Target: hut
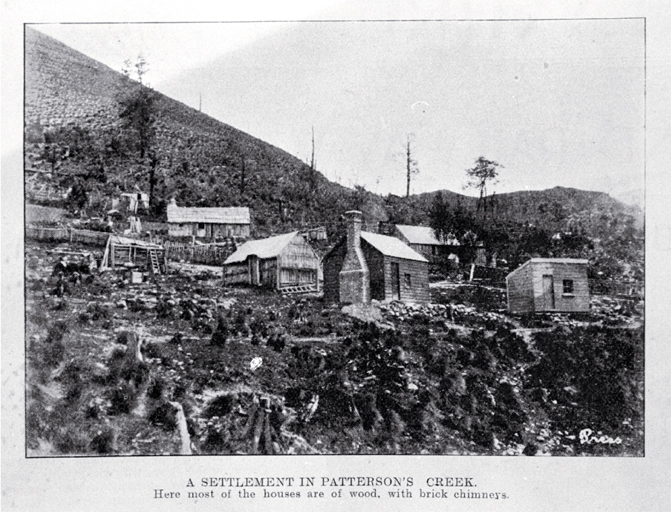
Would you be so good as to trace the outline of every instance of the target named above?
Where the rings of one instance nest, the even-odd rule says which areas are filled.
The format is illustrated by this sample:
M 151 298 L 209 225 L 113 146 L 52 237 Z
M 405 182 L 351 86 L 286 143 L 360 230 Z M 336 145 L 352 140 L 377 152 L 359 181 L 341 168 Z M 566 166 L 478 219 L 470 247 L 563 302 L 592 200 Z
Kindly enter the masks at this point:
M 223 266 L 224 285 L 237 284 L 248 284 L 273 288 L 282 292 L 318 291 L 320 261 L 317 255 L 301 234 L 297 231 L 260 240 L 249 241 L 240 246 L 237 250 L 226 259 Z
M 129 193 L 121 193 L 119 198 L 112 201 L 112 209 L 123 209 L 135 215 L 138 211 L 138 207 L 142 207 L 145 211 L 149 209 L 149 198 L 148 194 L 141 192 L 133 192 Z
M 167 207 L 167 219 L 169 226 L 169 235 L 176 237 L 191 236 L 191 237 L 212 239 L 221 238 L 250 238 L 250 212 L 248 207 L 178 207 L 173 197 Z
M 415 251 L 422 255 L 432 264 L 436 264 L 440 263 L 451 254 L 458 255 L 459 242 L 454 238 L 449 238 L 444 241 L 439 240 L 435 235 L 434 231 L 431 227 L 406 225 L 396 224 L 393 232 L 393 236 L 397 237 L 408 245 Z
M 117 235 L 110 235 L 108 239 L 102 261 L 100 266 L 101 270 L 120 267 L 127 268 L 133 268 L 150 271 L 155 274 L 165 273 L 167 265 L 166 260 L 165 250 L 163 246 L 137 239 L 131 238 L 121 237 Z
M 584 259 L 554 258 L 532 258 L 511 273 L 506 276 L 508 311 L 512 313 L 557 312 L 585 312 L 589 310 L 590 300 L 587 273 L 588 260 Z
M 429 264 L 428 260 L 397 238 L 388 236 L 361 231 L 363 213 L 356 211 L 350 211 L 345 214 L 347 218 L 347 235 L 323 257 L 324 275 L 324 297 L 326 301 L 348 303 L 365 303 L 373 299 L 383 301 L 397 300 L 420 303 L 429 301 L 428 268 Z

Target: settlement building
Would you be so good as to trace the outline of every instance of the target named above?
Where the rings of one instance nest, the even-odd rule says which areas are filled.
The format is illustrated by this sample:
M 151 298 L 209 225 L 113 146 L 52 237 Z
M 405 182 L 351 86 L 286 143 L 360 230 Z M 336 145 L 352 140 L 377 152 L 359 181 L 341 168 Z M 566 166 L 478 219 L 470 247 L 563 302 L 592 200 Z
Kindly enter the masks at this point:
M 506 276 L 508 311 L 513 313 L 554 312 L 585 312 L 589 310 L 590 300 L 587 273 L 588 260 L 584 259 L 554 258 L 533 258 Z
M 223 268 L 224 285 L 237 284 L 248 284 L 273 288 L 282 291 L 317 291 L 320 266 L 320 259 L 302 235 L 297 232 L 290 233 L 259 240 L 249 241 L 243 244 L 225 260 Z
M 383 301 L 397 300 L 420 303 L 429 301 L 428 260 L 397 238 L 388 236 L 361 231 L 363 214 L 357 211 L 350 211 L 345 214 L 347 218 L 347 236 L 325 255 L 323 260 L 324 272 L 324 299 L 329 302 L 356 303 L 368 302 L 372 299 Z
M 165 250 L 163 246 L 137 239 L 122 237 L 115 235 L 110 235 L 107 242 L 106 247 L 100 267 L 104 269 L 123 267 L 132 269 L 145 270 L 150 271 L 155 274 L 166 273 L 166 261 Z
M 141 192 L 133 192 L 131 193 L 122 193 L 119 198 L 112 201 L 112 207 L 115 209 L 120 209 L 122 208 L 133 214 L 137 214 L 138 208 L 140 206 L 145 210 L 149 210 L 149 198 L 148 194 Z
M 223 238 L 250 238 L 250 212 L 248 207 L 228 207 L 224 208 L 210 207 L 178 207 L 173 197 L 167 207 L 167 216 L 170 236 L 189 236 L 212 239 Z
M 440 241 L 435 235 L 434 231 L 431 227 L 404 225 L 397 224 L 394 231 L 394 235 L 408 245 L 414 250 L 426 258 L 430 263 L 435 264 L 440 263 L 442 259 L 452 254 L 457 256 L 459 247 L 459 243 L 455 238 L 451 238 L 445 241 Z

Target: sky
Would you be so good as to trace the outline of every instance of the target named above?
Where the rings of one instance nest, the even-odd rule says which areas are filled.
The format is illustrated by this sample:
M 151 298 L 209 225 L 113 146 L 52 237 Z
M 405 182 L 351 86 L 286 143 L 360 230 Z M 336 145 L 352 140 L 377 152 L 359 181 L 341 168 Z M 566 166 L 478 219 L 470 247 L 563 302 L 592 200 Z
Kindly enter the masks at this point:
M 361 185 L 376 193 L 405 195 L 405 147 L 409 138 L 419 172 L 412 180 L 411 193 L 448 189 L 465 194 L 466 172 L 480 155 L 501 164 L 497 193 L 562 186 L 602 191 L 630 202 L 643 194 L 645 100 L 643 19 L 610 19 L 604 20 L 494 21 L 292 22 L 107 24 L 64 24 L 40 25 L 35 28 L 117 70 L 141 53 L 150 65 L 149 83 L 155 89 L 209 115 L 283 149 L 307 162 L 310 157 L 314 129 L 316 168 L 330 179 L 348 186 Z

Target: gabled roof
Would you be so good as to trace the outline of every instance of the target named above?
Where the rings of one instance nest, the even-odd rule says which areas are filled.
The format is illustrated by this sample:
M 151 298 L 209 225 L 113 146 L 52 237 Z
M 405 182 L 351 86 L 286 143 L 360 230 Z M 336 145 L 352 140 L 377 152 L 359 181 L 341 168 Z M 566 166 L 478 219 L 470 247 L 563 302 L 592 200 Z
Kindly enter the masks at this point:
M 424 262 L 428 262 L 428 260 L 419 254 L 403 242 L 397 238 L 384 235 L 361 231 L 361 238 L 367 242 L 384 255 L 394 257 L 411 260 Z
M 240 246 L 238 249 L 225 260 L 224 265 L 234 263 L 244 262 L 249 255 L 255 255 L 261 259 L 266 259 L 278 256 L 286 246 L 290 243 L 293 238 L 299 234 L 297 231 L 285 234 L 271 237 L 265 239 L 249 241 Z
M 532 263 L 551 263 L 572 264 L 589 264 L 589 259 L 565 258 L 531 258 L 527 263 L 531 262 Z
M 574 264 L 587 265 L 590 261 L 586 259 L 562 258 L 531 258 L 524 263 L 520 266 L 509 273 L 506 279 L 518 272 L 522 269 L 532 264 L 537 263 L 543 263 L 566 264 Z
M 396 227 L 401 234 L 409 241 L 407 242 L 412 244 L 433 245 L 443 245 L 435 236 L 433 229 L 429 227 L 421 226 L 401 225 L 397 223 Z
M 168 223 L 193 223 L 197 222 L 201 223 L 218 224 L 250 224 L 250 212 L 248 207 L 179 207 L 173 204 L 169 204 L 167 208 L 167 217 Z
M 396 228 L 410 244 L 427 245 L 459 245 L 456 240 L 444 242 L 438 240 L 433 229 L 434 228 L 423 226 L 401 225 L 397 223 Z

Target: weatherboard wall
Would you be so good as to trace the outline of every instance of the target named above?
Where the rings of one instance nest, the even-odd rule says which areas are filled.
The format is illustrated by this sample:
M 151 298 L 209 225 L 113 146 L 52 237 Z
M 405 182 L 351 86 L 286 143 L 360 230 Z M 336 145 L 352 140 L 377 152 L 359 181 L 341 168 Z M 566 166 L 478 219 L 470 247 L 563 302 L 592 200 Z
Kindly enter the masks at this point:
M 533 281 L 531 277 L 531 270 L 529 264 L 526 264 L 516 270 L 512 273 L 508 275 L 506 279 L 507 287 L 508 311 L 512 313 L 529 313 L 534 311 L 533 288 Z
M 584 312 L 589 311 L 590 301 L 589 288 L 587 276 L 587 263 L 579 261 L 535 261 L 531 260 L 507 276 L 508 311 L 514 313 L 553 312 Z M 548 291 L 544 291 L 544 278 L 546 283 L 551 282 L 551 300 L 548 300 Z M 564 286 L 564 281 L 571 281 L 572 289 L 570 293 L 566 293 Z
M 588 311 L 590 301 L 587 274 L 587 265 L 582 263 L 537 262 L 532 262 L 531 266 L 534 295 L 534 311 L 582 312 Z M 545 305 L 542 297 L 543 289 L 543 275 L 553 275 L 554 310 Z M 573 285 L 573 293 L 564 293 L 563 286 L 563 280 L 570 280 Z
M 260 258 L 250 255 L 244 261 L 225 264 L 223 268 L 225 285 L 236 284 L 251 284 L 280 290 L 287 287 L 296 286 L 305 286 L 310 285 L 316 287 L 318 283 L 320 260 L 314 251 L 301 235 L 296 235 L 276 257 L 268 258 Z
M 238 224 L 225 224 L 199 223 L 196 222 L 192 223 L 169 223 L 169 235 L 175 237 L 194 236 L 198 238 L 216 239 L 231 238 L 249 238 L 250 234 L 250 226 Z

